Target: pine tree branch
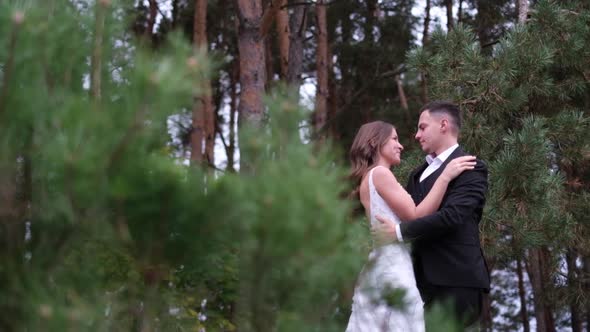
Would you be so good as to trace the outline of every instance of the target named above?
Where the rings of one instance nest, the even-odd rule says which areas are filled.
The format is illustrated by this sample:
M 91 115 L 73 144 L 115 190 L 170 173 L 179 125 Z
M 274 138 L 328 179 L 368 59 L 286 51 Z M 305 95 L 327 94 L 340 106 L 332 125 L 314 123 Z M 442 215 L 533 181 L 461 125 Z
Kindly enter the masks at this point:
M 123 137 L 119 142 L 111 154 L 107 166 L 107 170 L 111 170 L 118 162 L 122 157 L 125 150 L 131 143 L 136 133 L 141 127 L 143 115 L 147 113 L 147 106 L 143 106 L 139 111 L 137 111 L 131 124 L 130 124 Z
M 387 71 L 379 74 L 375 76 L 375 78 L 371 80 L 368 80 L 369 83 L 367 83 L 357 90 L 355 94 L 349 99 L 351 100 L 355 100 L 371 86 L 371 84 L 379 79 L 386 78 L 398 75 L 405 72 L 407 68 L 403 64 L 399 66 L 394 70 Z M 349 102 L 340 108 L 339 113 L 344 109 L 348 108 L 351 104 L 353 102 Z
M 357 89 L 356 93 L 348 99 L 351 101 L 338 108 L 337 112 L 334 113 L 332 117 L 327 120 L 322 128 L 318 128 L 317 132 L 322 132 L 327 131 L 329 127 L 340 115 L 344 113 L 343 111 L 349 108 L 356 99 L 368 89 L 370 88 L 372 83 L 381 79 L 385 78 L 394 77 L 403 73 L 407 70 L 404 64 L 400 64 L 395 70 L 388 71 L 375 75 L 374 79 L 367 80 L 368 83 L 364 84 L 361 88 Z
M 500 42 L 500 39 L 499 39 L 492 41 L 481 46 L 481 48 L 486 48 L 494 45 Z

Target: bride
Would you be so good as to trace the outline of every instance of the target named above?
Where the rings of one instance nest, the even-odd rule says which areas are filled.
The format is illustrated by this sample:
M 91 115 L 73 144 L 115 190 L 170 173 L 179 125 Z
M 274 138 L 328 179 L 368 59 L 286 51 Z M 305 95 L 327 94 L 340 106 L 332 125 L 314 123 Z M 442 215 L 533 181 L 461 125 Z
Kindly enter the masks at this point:
M 353 195 L 360 199 L 373 229 L 380 226 L 375 217 L 379 215 L 387 218 L 397 223 L 409 221 L 436 212 L 443 198 L 449 182 L 465 170 L 473 169 L 475 165 L 475 157 L 469 156 L 454 159 L 449 163 L 424 200 L 417 206 L 390 170 L 391 166 L 399 165 L 403 147 L 400 143 L 394 126 L 381 120 L 362 125 L 354 140 L 350 151 L 351 169 L 351 177 L 357 186 Z M 354 291 L 352 309 L 346 332 L 411 331 L 424 331 L 423 304 L 416 286 L 411 259 L 408 248 L 403 244 L 386 243 L 376 238 L 373 249 L 369 255 L 369 260 L 360 275 Z M 391 291 L 401 291 L 402 305 L 389 305 L 386 300 Z

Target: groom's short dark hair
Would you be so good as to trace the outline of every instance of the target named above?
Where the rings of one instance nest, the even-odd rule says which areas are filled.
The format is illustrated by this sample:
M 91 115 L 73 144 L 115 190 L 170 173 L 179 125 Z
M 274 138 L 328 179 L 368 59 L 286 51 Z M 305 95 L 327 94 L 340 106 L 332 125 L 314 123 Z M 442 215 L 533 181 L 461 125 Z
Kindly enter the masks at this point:
M 420 113 L 427 111 L 431 114 L 445 114 L 449 116 L 455 129 L 459 132 L 461 128 L 462 122 L 460 110 L 458 106 L 452 102 L 448 101 L 440 100 L 436 100 L 438 101 L 433 101 L 425 105 L 421 108 Z

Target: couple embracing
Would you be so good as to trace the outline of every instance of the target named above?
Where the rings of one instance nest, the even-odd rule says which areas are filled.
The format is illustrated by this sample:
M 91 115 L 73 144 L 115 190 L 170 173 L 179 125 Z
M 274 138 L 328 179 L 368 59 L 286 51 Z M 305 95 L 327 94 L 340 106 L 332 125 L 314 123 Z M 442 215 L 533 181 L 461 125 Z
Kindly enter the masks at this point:
M 482 305 L 483 293 L 489 291 L 490 284 L 489 273 L 480 245 L 479 229 L 487 188 L 487 169 L 481 161 L 466 154 L 458 144 L 461 122 L 460 109 L 451 102 L 435 101 L 424 106 L 421 110 L 416 137 L 426 155 L 426 162 L 411 173 L 405 190 L 389 169 L 399 164 L 403 147 L 399 141 L 395 128 L 390 124 L 378 121 L 365 124 L 359 129 L 350 151 L 352 167 L 351 176 L 356 182 L 358 195 L 368 217 L 375 238 L 374 247 L 355 287 L 351 314 L 346 332 L 376 331 L 425 331 L 424 310 L 436 303 L 447 304 L 465 328 L 477 324 Z M 403 289 L 403 309 L 388 305 L 380 295 L 394 289 Z M 405 245 L 411 243 L 411 250 Z

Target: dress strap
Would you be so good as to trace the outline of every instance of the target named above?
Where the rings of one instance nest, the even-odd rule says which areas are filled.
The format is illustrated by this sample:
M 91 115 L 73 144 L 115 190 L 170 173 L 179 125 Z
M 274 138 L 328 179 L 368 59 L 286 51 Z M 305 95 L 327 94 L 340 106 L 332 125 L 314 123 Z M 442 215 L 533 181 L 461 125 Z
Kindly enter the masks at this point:
M 383 166 L 379 165 L 374 167 L 369 171 L 369 180 L 368 178 L 369 183 L 370 201 L 373 202 L 373 198 L 377 192 L 373 180 L 373 172 L 376 168 L 381 167 L 385 167 Z
M 370 191 L 372 191 L 376 190 L 374 185 L 373 178 L 373 172 L 376 168 L 381 167 L 385 167 L 383 166 L 379 165 L 374 167 L 369 171 L 369 187 Z
M 373 167 L 369 172 L 368 178 L 369 190 L 371 194 L 370 197 L 371 199 L 372 194 L 375 189 L 373 181 L 373 172 L 376 167 Z

